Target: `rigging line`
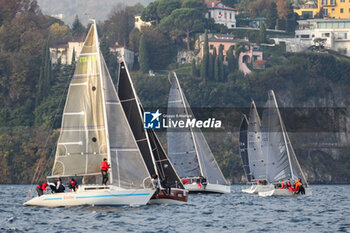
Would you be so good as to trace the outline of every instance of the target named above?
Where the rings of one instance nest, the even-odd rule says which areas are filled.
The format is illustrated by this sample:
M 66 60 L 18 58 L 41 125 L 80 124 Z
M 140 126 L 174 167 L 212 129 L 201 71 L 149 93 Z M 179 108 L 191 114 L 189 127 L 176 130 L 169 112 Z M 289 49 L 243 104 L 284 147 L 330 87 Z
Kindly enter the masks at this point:
M 67 93 L 69 84 L 74 75 L 74 73 L 70 74 L 66 81 L 64 91 L 63 90 L 58 106 L 57 104 L 56 112 L 51 123 L 43 148 L 46 148 L 47 144 L 50 139 L 49 135 L 50 136 L 53 130 L 53 126 L 55 121 L 57 117 L 59 112 L 58 112 L 63 101 L 64 97 L 66 94 Z M 43 151 L 42 154 L 40 158 L 35 172 L 33 178 L 32 178 L 30 187 L 28 191 L 27 197 L 31 195 L 31 191 L 33 188 L 33 183 L 37 183 L 40 178 L 42 174 L 45 169 L 43 169 L 43 164 L 45 156 Z

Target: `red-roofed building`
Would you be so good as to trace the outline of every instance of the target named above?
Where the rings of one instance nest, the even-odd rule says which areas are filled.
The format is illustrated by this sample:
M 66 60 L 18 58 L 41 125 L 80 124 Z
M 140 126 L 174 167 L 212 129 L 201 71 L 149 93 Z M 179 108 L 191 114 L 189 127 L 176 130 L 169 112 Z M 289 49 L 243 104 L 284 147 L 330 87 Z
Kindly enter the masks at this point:
M 221 1 L 206 1 L 205 3 L 208 10 L 208 13 L 206 13 L 206 18 L 213 18 L 216 24 L 221 24 L 225 25 L 228 29 L 235 28 L 236 26 L 236 18 L 235 20 L 236 9 L 229 7 L 225 6 Z

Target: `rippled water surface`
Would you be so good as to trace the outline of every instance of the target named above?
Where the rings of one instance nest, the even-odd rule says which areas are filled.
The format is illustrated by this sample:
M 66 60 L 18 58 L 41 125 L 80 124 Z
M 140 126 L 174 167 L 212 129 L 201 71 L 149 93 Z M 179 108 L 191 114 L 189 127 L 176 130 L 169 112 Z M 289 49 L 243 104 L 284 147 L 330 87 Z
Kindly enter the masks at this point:
M 340 185 L 326 186 L 316 185 L 312 186 L 313 195 L 308 197 L 259 197 L 255 195 L 244 194 L 240 191 L 243 186 L 236 185 L 232 186 L 232 193 L 224 195 L 216 194 L 190 194 L 188 205 L 151 205 L 140 207 L 79 207 L 59 208 L 27 207 L 23 206 L 29 185 L 0 185 L 0 232 L 264 232 L 350 232 L 350 185 Z

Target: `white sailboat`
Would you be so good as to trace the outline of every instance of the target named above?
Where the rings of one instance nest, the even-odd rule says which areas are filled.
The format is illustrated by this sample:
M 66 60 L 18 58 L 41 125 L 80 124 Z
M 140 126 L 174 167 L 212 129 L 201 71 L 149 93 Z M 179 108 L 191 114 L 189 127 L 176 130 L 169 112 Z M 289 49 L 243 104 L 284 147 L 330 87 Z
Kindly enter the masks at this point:
M 249 193 L 257 193 L 261 191 L 267 191 L 274 187 L 270 184 L 263 184 L 263 182 L 257 184 L 258 181 L 266 180 L 266 166 L 265 159 L 262 148 L 261 121 L 254 101 L 252 101 L 249 115 L 249 119 L 243 118 L 241 126 L 240 135 L 239 142 L 240 140 L 240 151 L 243 164 L 246 172 L 246 176 L 248 181 L 248 185 L 252 185 L 248 188 L 242 189 L 242 192 Z
M 50 178 L 78 177 L 82 178 L 82 183 L 76 192 L 71 192 L 47 194 L 32 199 L 24 203 L 24 205 L 57 207 L 62 206 L 91 205 L 146 205 L 155 191 L 150 176 L 120 102 L 100 50 L 99 45 L 96 25 L 94 21 L 90 29 L 79 57 L 74 75 L 71 81 L 63 114 L 60 136 L 58 140 L 54 164 Z M 104 158 L 108 158 L 111 168 L 109 172 L 109 185 L 97 185 L 101 180 L 100 165 Z
M 118 90 L 118 94 L 128 121 L 134 134 L 138 146 L 141 152 L 149 172 L 152 175 L 157 175 L 157 180 L 159 188 L 159 192 L 156 192 L 152 197 L 149 203 L 152 204 L 183 204 L 187 202 L 188 198 L 188 190 L 185 189 L 172 164 L 168 158 L 156 134 L 153 129 L 144 129 L 142 117 L 144 115 L 144 111 L 135 89 L 129 72 L 127 66 L 124 61 L 121 61 L 119 67 Z M 167 176 L 167 182 L 166 186 L 170 188 L 170 194 L 166 187 L 162 187 L 162 182 L 165 178 Z
M 274 92 L 271 89 L 268 93 L 268 100 L 266 104 L 266 108 L 263 113 L 262 122 L 262 149 L 266 159 L 266 178 L 269 184 L 274 184 L 279 183 L 281 180 L 294 182 L 298 179 L 302 179 L 301 180 L 305 189 L 305 195 L 311 195 L 311 188 L 309 188 L 307 181 L 295 154 L 294 150 L 292 146 L 284 124 L 280 114 Z M 288 189 L 279 189 L 272 186 L 271 190 L 262 191 L 258 192 L 259 196 L 292 196 L 295 194 Z
M 167 134 L 168 155 L 180 177 L 189 181 L 189 183 L 183 186 L 191 192 L 203 192 L 226 193 L 230 193 L 230 187 L 224 177 L 202 133 L 199 129 L 193 129 L 191 126 L 186 129 L 174 128 L 168 129 Z M 194 117 L 189 105 L 179 83 L 175 71 L 171 80 L 171 87 L 168 102 L 168 110 L 167 115 L 174 116 L 174 119 L 182 120 L 188 118 L 178 118 L 175 116 L 184 115 Z M 202 185 L 200 181 L 205 177 L 207 185 Z

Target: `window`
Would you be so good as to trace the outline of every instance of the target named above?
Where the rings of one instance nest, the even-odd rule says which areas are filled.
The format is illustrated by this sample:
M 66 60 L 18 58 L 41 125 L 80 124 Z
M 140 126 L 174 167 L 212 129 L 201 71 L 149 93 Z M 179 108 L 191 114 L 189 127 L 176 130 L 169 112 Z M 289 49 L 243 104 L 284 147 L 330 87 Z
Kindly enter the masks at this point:
M 227 13 L 225 11 L 224 16 L 224 18 L 227 19 Z
M 322 37 L 330 37 L 330 33 L 322 33 Z
M 231 27 L 234 28 L 235 26 L 236 25 L 232 24 Z
M 314 33 L 313 35 L 312 33 L 312 37 L 315 37 Z
M 310 38 L 310 35 L 306 34 L 303 34 L 299 37 L 304 38 Z
M 332 9 L 332 13 L 335 13 L 335 9 L 333 7 Z
M 211 18 L 211 12 L 208 12 L 208 18 Z M 349 0 L 349 1 L 350 1 L 350 0 Z
M 344 13 L 344 11 L 342 7 L 340 10 L 340 13 Z
M 330 5 L 336 5 L 336 0 L 330 0 Z
M 232 18 L 232 13 L 229 14 L 230 18 L 231 20 Z
M 323 11 L 325 12 L 323 12 L 325 17 L 326 16 L 328 15 L 328 9 L 324 9 Z
M 210 44 L 210 49 L 213 49 L 214 48 L 213 44 Z
M 322 5 L 327 5 L 327 0 L 322 0 Z
M 340 2 L 344 3 L 346 1 L 344 0 L 340 0 Z

